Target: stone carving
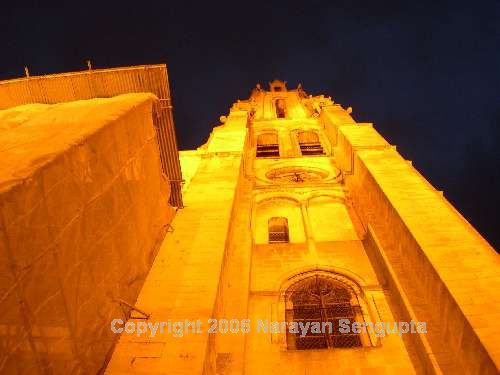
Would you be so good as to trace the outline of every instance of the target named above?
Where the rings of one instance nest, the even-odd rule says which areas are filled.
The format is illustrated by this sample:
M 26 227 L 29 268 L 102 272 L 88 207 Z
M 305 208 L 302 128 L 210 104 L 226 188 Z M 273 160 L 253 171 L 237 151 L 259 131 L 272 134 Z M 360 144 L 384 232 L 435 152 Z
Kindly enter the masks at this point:
M 294 168 L 281 168 L 268 172 L 266 175 L 267 178 L 276 182 L 291 183 L 298 183 L 318 181 L 325 179 L 327 177 L 327 173 L 322 171 L 311 170 L 304 168 L 296 167 Z

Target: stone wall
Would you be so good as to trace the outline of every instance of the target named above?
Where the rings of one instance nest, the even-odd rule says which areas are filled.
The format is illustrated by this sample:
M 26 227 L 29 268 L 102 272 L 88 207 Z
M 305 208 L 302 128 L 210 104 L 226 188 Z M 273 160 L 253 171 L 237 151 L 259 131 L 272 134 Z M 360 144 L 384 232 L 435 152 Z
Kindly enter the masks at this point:
M 217 300 L 221 286 L 221 275 L 230 238 L 234 229 L 231 224 L 235 217 L 238 188 L 242 166 L 242 156 L 247 133 L 246 124 L 246 111 L 232 111 L 224 125 L 215 129 L 206 145 L 200 148 L 200 162 L 190 165 L 197 171 L 191 174 L 186 168 L 184 174 L 193 175 L 184 196 L 185 207 L 178 212 L 172 223 L 172 232 L 167 234 L 138 298 L 136 306 L 150 314 L 149 322 L 181 322 L 201 320 L 201 332 L 197 334 L 188 329 L 180 338 L 165 330 L 152 337 L 123 333 L 106 370 L 106 374 L 152 374 L 156 373 L 181 374 L 212 374 L 216 365 L 215 336 L 208 333 L 209 319 L 218 315 L 221 305 Z
M 321 113 L 329 139 L 336 145 L 335 158 L 340 162 L 354 208 L 366 232 L 371 226 L 372 234 L 378 238 L 379 250 L 370 239 L 370 232 L 364 242 L 378 275 L 393 275 L 386 278 L 387 286 L 394 297 L 396 310 L 402 313 L 403 318 L 413 316 L 427 323 L 428 331 L 425 337 L 426 343 L 415 344 L 420 354 L 419 362 L 429 372 L 435 372 L 437 363 L 443 373 L 497 374 L 500 361 L 497 336 L 493 334 L 499 314 L 500 299 L 498 294 L 500 259 L 493 249 L 480 235 L 424 177 L 375 131 L 370 124 L 352 124 L 349 117 L 340 107 L 328 106 Z
M 359 151 L 355 157 L 353 178 L 346 181 L 352 195 L 354 205 L 364 224 L 372 226 L 418 319 L 427 323 L 428 331 L 427 338 L 432 349 L 428 355 L 435 359 L 444 373 L 453 373 L 463 369 L 472 374 L 497 374 L 496 354 L 494 350 L 496 339 L 491 333 L 494 329 L 499 306 L 497 288 L 499 263 L 497 254 L 481 237 L 421 175 L 393 149 Z

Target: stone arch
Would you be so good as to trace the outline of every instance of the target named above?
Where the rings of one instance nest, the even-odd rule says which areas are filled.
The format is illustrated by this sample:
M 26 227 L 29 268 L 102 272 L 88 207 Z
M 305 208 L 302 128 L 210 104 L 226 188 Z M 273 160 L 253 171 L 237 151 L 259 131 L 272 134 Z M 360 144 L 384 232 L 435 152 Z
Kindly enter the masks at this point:
M 290 133 L 298 154 L 303 156 L 314 155 L 329 155 L 331 150 L 329 142 L 318 126 L 310 124 L 304 124 L 299 128 L 294 128 Z
M 255 196 L 255 202 L 257 206 L 267 204 L 277 200 L 283 200 L 292 202 L 297 205 L 300 205 L 300 202 L 299 197 L 293 194 L 289 194 L 280 192 L 275 192 L 277 193 L 266 193 L 260 194 Z
M 282 276 L 276 285 L 277 299 L 272 310 L 273 320 L 283 321 L 287 319 L 287 306 L 287 292 L 295 285 L 314 276 L 318 276 L 327 279 L 349 291 L 351 298 L 350 302 L 356 309 L 355 320 L 359 322 L 365 322 L 373 324 L 373 322 L 378 320 L 374 312 L 375 309 L 369 295 L 365 289 L 368 287 L 364 279 L 360 276 L 346 269 L 335 267 L 322 266 L 320 267 L 307 267 L 292 271 Z M 360 336 L 361 346 L 376 346 L 381 341 L 370 332 L 365 332 Z M 289 349 L 290 342 L 285 333 L 281 332 L 272 335 L 272 341 L 281 345 L 283 349 Z
M 314 193 L 307 197 L 306 202 L 307 205 L 309 205 L 310 201 L 315 200 L 315 199 L 324 197 L 331 198 L 333 201 L 341 203 L 345 205 L 347 204 L 347 201 L 345 197 L 337 194 L 333 194 L 322 192 L 318 192 L 320 193 Z
M 319 195 L 309 197 L 307 201 L 307 212 L 311 226 L 312 234 L 315 240 L 320 242 L 325 241 L 345 241 L 358 240 L 359 238 L 353 223 L 349 214 L 345 199 L 337 196 L 324 194 L 317 194 Z
M 260 135 L 268 133 L 274 133 L 279 134 L 278 129 L 268 126 L 264 126 L 266 127 L 256 128 L 254 131 L 255 136 L 256 138 Z
M 299 350 L 334 348 L 350 348 L 363 346 L 359 332 L 341 332 L 339 322 L 343 320 L 351 322 L 363 320 L 357 295 L 349 286 L 334 278 L 317 273 L 313 274 L 294 283 L 285 292 L 285 322 L 292 324 L 318 324 L 318 333 L 306 332 L 305 334 L 286 332 L 287 348 Z M 320 329 L 324 324 L 324 330 Z M 326 329 L 328 325 L 330 330 Z
M 268 130 L 266 131 L 262 131 L 256 134 L 257 145 L 262 144 L 277 144 L 278 142 L 278 132 L 275 130 Z
M 288 225 L 289 243 L 302 243 L 306 241 L 305 233 L 302 214 L 300 203 L 296 197 L 289 195 L 264 195 L 261 199 L 257 199 L 253 208 L 252 215 L 252 231 L 255 245 L 269 244 L 269 229 L 268 224 L 270 219 L 274 217 L 282 217 L 287 219 Z
M 280 157 L 280 147 L 279 134 L 277 130 L 273 129 L 257 132 L 255 139 L 256 157 Z
M 349 270 L 343 268 L 331 266 L 321 266 L 319 267 L 305 267 L 293 270 L 281 276 L 274 289 L 279 292 L 280 299 L 285 290 L 295 283 L 314 274 L 323 275 L 334 279 L 341 283 L 345 284 L 357 294 L 364 297 L 364 290 L 367 286 L 365 280 L 359 275 Z
M 287 102 L 286 97 L 280 97 L 282 96 L 278 97 L 274 97 L 273 100 L 273 105 L 276 117 L 277 118 L 286 118 L 288 113 Z

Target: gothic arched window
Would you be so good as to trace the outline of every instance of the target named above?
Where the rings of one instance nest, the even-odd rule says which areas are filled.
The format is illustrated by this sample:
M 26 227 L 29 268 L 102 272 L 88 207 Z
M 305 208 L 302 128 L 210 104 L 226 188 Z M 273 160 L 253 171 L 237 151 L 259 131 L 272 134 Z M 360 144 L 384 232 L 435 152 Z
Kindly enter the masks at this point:
M 258 135 L 257 140 L 257 146 L 256 157 L 280 157 L 279 150 L 279 146 L 278 137 L 277 133 L 273 132 L 270 132 Z
M 271 217 L 268 222 L 269 239 L 269 243 L 288 243 L 289 241 L 288 220 L 284 217 Z
M 339 326 L 339 319 L 346 319 L 352 324 L 360 314 L 358 304 L 351 302 L 357 298 L 344 286 L 332 279 L 324 276 L 314 275 L 292 285 L 285 293 L 286 315 L 286 323 L 306 327 L 308 322 L 310 327 L 317 322 L 321 327 L 321 332 L 314 332 L 311 328 L 303 335 L 299 333 L 292 333 L 287 329 L 287 345 L 288 349 L 304 350 L 309 349 L 338 348 L 345 348 L 358 347 L 362 345 L 360 335 L 352 332 L 342 333 Z
M 324 155 L 324 151 L 319 138 L 318 134 L 314 131 L 310 130 L 311 131 L 304 131 L 298 132 L 297 136 L 301 153 L 303 156 L 310 155 Z
M 277 98 L 275 102 L 275 106 L 276 114 L 277 118 L 285 118 L 286 116 L 286 104 L 285 99 L 281 98 Z

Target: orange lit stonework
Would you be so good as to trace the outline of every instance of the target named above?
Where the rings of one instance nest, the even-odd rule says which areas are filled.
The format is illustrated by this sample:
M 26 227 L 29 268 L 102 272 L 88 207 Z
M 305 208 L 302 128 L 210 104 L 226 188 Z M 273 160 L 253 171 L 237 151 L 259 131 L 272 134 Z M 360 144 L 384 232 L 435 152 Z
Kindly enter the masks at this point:
M 24 100 L 25 91 L 0 85 L 0 98 L 11 98 L 13 104 L 0 107 L 0 121 L 1 191 L 0 272 L 0 373 L 96 373 L 101 367 L 107 375 L 130 374 L 497 374 L 500 361 L 500 343 L 497 327 L 500 316 L 500 267 L 497 253 L 435 188 L 368 123 L 357 123 L 351 115 L 352 109 L 343 107 L 326 96 L 309 96 L 302 87 L 288 89 L 284 81 L 274 80 L 267 90 L 257 84 L 247 100 L 238 100 L 200 148 L 177 153 L 164 66 L 152 66 L 159 83 L 154 94 L 118 95 L 130 91 L 154 91 L 147 87 L 122 87 L 150 81 L 130 76 L 148 74 L 147 67 L 94 72 L 94 82 L 84 73 L 44 80 L 46 91 L 42 96 L 57 105 L 33 104 L 39 99 Z M 293 332 L 289 327 L 309 325 L 315 322 L 333 326 L 333 332 Z M 373 329 L 342 331 L 341 319 L 359 327 L 394 326 L 400 330 L 383 334 Z M 179 158 L 182 171 L 182 198 L 177 177 Z M 104 91 L 108 99 L 91 99 Z M 57 83 L 74 90 L 57 89 Z M 416 329 L 423 322 L 426 330 Z
M 151 314 L 150 321 L 200 319 L 204 325 L 203 332 L 176 338 L 167 334 L 148 338 L 122 334 L 106 373 L 225 374 L 359 374 L 448 373 L 495 374 L 499 359 L 500 342 L 494 332 L 500 310 L 498 300 L 499 256 L 454 208 L 369 123 L 356 123 L 346 109 L 324 96 L 308 96 L 301 87 L 289 91 L 282 81 L 273 81 L 268 91 L 256 86 L 249 99 L 236 102 L 213 130 L 207 142 L 196 150 L 180 152 L 184 183 L 185 208 L 178 212 L 171 225 L 176 229 L 167 235 L 137 301 L 137 306 Z M 258 320 L 289 322 L 303 318 L 327 320 L 329 312 L 364 323 L 426 321 L 427 332 L 380 337 L 372 332 L 361 333 L 356 337 L 333 336 L 297 339 L 286 332 L 257 332 Z M 209 318 L 250 320 L 251 330 L 233 333 L 207 333 Z M 318 298 L 301 292 L 304 288 L 317 291 Z

